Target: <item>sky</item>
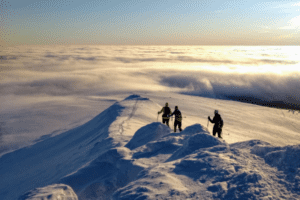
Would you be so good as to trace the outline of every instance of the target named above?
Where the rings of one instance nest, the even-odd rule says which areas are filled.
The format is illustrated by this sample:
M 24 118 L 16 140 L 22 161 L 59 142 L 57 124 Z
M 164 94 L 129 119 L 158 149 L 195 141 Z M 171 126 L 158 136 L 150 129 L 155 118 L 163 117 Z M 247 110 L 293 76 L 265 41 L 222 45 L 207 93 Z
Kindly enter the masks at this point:
M 73 44 L 138 45 L 299 45 L 300 39 L 299 35 L 300 19 L 300 1 L 261 1 L 253 0 L 225 1 L 217 0 L 213 1 L 203 0 L 168 0 L 162 1 L 154 0 L 142 1 L 132 0 L 121 1 L 117 0 L 86 1 L 76 0 L 28 0 L 24 1 L 14 0 L 1 0 L 0 6 L 1 46 L 22 45 Z

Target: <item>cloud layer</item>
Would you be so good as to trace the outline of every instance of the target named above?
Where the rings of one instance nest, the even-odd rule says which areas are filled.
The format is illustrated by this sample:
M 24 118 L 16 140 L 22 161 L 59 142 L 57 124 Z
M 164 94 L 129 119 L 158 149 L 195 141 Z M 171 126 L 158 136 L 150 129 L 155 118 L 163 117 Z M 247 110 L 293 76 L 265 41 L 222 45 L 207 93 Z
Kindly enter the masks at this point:
M 212 76 L 211 74 L 199 73 L 200 74 L 189 76 L 175 76 L 167 77 L 163 76 L 161 79 L 161 83 L 167 86 L 175 88 L 180 88 L 182 93 L 194 95 L 204 96 L 206 97 L 231 99 L 251 103 L 287 108 L 295 108 L 300 109 L 299 103 L 300 101 L 300 97 L 299 78 L 292 78 L 287 76 L 271 75 L 221 75 Z M 193 76 L 199 77 L 197 79 Z
M 173 91 L 216 98 L 229 98 L 237 100 L 242 100 L 246 98 L 272 102 L 280 101 L 291 104 L 299 104 L 300 94 L 299 64 L 300 60 L 298 54 L 299 50 L 294 47 L 253 47 L 183 46 L 91 46 L 34 46 L 12 47 L 2 52 L 0 67 L 1 79 L 0 92 L 1 96 L 10 95 L 16 95 L 20 98 L 24 96 L 56 96 L 79 95 L 95 95 L 110 92 L 143 91 Z

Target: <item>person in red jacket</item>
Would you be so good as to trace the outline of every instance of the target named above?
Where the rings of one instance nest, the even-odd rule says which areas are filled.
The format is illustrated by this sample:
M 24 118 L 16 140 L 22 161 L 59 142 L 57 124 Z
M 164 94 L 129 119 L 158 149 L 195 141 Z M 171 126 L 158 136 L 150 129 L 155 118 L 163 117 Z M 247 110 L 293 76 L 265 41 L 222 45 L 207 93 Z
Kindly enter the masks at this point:
M 221 135 L 222 133 L 223 121 L 219 113 L 218 114 L 218 110 L 215 110 L 215 115 L 212 121 L 209 115 L 208 118 L 208 119 L 210 122 L 215 124 L 213 128 L 213 136 L 217 135 L 215 134 L 218 133 L 218 137 L 221 138 L 222 138 Z

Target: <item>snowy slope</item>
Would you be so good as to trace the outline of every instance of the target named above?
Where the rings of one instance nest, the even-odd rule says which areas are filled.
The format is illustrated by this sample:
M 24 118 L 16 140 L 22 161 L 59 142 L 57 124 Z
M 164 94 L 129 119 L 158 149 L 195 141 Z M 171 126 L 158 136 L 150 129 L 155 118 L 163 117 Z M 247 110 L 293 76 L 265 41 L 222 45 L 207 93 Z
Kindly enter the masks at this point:
M 119 103 L 114 104 L 90 121 L 80 127 L 73 129 L 54 137 L 49 138 L 34 145 L 23 148 L 8 154 L 3 155 L 0 159 L 0 173 L 1 178 L 0 183 L 0 199 L 13 199 L 22 193 L 37 187 L 43 187 L 56 182 L 67 175 L 75 172 L 80 168 L 87 165 L 109 149 L 126 144 L 127 142 L 138 128 L 147 124 L 152 120 L 151 115 L 142 117 L 144 108 L 149 104 L 153 104 L 154 110 L 158 110 L 159 106 L 149 101 L 142 104 L 137 103 L 146 100 L 142 98 L 130 99 L 136 96 L 132 96 Z M 129 119 L 133 125 L 131 128 L 128 123 Z M 155 118 L 156 112 L 150 110 Z
M 285 117 L 281 117 L 282 113 L 275 109 L 229 101 L 218 100 L 174 94 L 165 94 L 151 93 L 140 95 L 132 95 L 112 105 L 93 119 L 83 125 L 56 136 L 41 141 L 35 144 L 4 155 L 0 159 L 0 199 L 6 200 L 17 199 L 31 199 L 34 195 L 38 199 L 49 197 L 57 199 L 64 194 L 71 199 L 78 198 L 71 195 L 73 190 L 80 199 L 216 199 L 299 199 L 300 163 L 299 157 L 300 149 L 300 140 L 298 132 L 299 122 L 296 115 L 285 113 Z M 174 133 L 167 127 L 157 121 L 157 112 L 167 99 L 171 107 L 178 105 L 184 116 L 183 126 L 184 130 L 180 133 Z M 207 116 L 212 114 L 215 108 L 219 109 L 225 122 L 223 140 L 218 139 L 210 135 L 211 124 L 207 130 Z M 284 137 L 285 141 L 280 141 L 279 137 Z M 62 192 L 57 193 L 57 186 Z M 253 133 L 249 134 L 249 128 Z M 251 129 L 256 126 L 256 130 Z

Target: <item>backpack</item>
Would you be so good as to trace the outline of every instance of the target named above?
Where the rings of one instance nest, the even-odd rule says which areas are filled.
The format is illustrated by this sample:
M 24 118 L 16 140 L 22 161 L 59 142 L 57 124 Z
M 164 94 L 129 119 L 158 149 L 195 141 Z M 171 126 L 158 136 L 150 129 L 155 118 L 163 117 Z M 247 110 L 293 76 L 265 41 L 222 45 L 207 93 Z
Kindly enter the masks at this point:
M 219 114 L 215 117 L 217 117 L 216 127 L 221 128 L 222 128 L 224 124 L 222 119 L 220 115 Z
M 217 128 L 222 128 L 224 124 L 222 118 L 220 116 L 220 121 L 219 119 L 217 126 L 219 127 Z
M 169 107 L 164 107 L 164 115 L 169 115 L 171 112 Z

